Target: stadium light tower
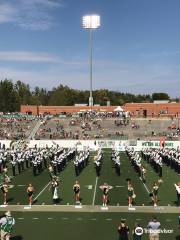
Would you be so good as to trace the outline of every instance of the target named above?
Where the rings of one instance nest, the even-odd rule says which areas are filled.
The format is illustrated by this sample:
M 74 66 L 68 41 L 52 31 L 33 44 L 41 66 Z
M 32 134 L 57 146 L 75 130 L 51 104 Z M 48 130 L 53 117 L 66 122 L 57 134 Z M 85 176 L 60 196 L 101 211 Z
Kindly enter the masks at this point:
M 100 16 L 98 15 L 85 15 L 87 16 L 83 16 L 83 28 L 88 29 L 90 34 L 89 43 L 90 47 L 89 45 L 90 59 L 89 58 L 90 71 L 90 91 L 89 102 L 89 106 L 93 106 L 93 102 L 92 89 L 92 79 L 93 67 L 92 63 L 93 47 L 93 34 L 92 34 L 94 29 L 96 29 L 100 27 Z

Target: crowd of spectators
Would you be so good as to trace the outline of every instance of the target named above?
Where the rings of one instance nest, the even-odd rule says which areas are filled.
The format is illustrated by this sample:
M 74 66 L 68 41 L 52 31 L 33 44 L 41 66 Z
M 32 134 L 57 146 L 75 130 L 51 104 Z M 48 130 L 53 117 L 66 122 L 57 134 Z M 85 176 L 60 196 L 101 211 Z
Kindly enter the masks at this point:
M 129 114 L 124 112 L 99 112 L 92 111 L 88 112 L 84 112 L 75 114 L 68 114 L 61 118 L 60 115 L 55 117 L 49 115 L 43 116 L 31 116 L 24 114 L 15 113 L 7 114 L 0 114 L 0 139 L 14 140 L 25 139 L 30 135 L 38 120 L 41 120 L 41 124 L 35 135 L 32 139 L 71 139 L 89 140 L 90 139 L 111 139 L 118 140 L 135 139 L 140 140 L 144 139 L 153 140 L 159 140 L 160 137 L 164 137 L 167 140 L 180 140 L 180 129 L 178 120 L 169 119 L 160 121 L 155 119 L 131 119 Z
M 114 123 L 114 120 L 100 119 L 101 118 L 95 119 L 76 118 L 64 119 L 56 119 L 58 118 L 48 121 L 44 121 L 44 122 L 39 129 L 36 134 L 35 139 L 42 139 L 46 138 L 51 139 L 81 139 L 86 140 L 91 139 L 108 138 L 112 139 L 113 138 L 120 138 L 124 136 L 123 129 L 122 129 Z
M 178 126 L 176 129 L 169 129 L 169 124 L 171 127 L 171 120 L 168 121 L 166 120 L 159 121 L 142 119 L 140 120 L 123 117 L 109 118 L 104 118 L 100 117 L 92 118 L 90 114 L 88 115 L 81 115 L 78 117 L 69 117 L 61 119 L 57 117 L 46 121 L 42 124 L 40 128 L 36 134 L 35 139 L 79 139 L 83 140 L 94 139 L 117 139 L 121 140 L 130 139 L 135 139 L 139 140 L 143 139 L 154 140 L 159 140 L 160 137 L 165 137 L 166 140 L 178 140 L 180 137 L 180 130 Z
M 26 138 L 28 136 L 35 125 L 37 121 L 37 118 L 33 116 L 23 115 L 15 113 L 7 114 L 1 114 L 0 117 L 0 139 L 11 140 L 17 140 Z

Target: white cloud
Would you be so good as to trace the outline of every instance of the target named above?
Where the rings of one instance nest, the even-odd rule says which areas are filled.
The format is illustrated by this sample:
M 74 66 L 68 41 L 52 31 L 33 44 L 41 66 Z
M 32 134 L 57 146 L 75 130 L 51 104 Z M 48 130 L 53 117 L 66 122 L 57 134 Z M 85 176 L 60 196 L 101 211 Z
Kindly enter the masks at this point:
M 15 9 L 12 5 L 5 3 L 1 4 L 0 5 L 0 23 L 4 23 L 13 21 L 13 19 L 16 15 L 17 14 L 16 7 Z
M 94 79 L 96 79 L 94 82 L 96 87 L 99 88 L 105 87 L 105 88 L 117 90 L 123 92 L 127 92 L 139 94 L 145 93 L 160 92 L 166 92 L 173 96 L 180 96 L 179 91 L 180 93 L 180 86 L 179 82 L 180 76 L 180 70 L 178 65 L 172 64 L 129 64 L 108 62 L 105 65 L 100 68 L 97 67 L 94 74 Z
M 46 9 L 46 7 L 50 8 L 54 8 L 62 6 L 62 0 L 19 0 L 19 2 L 28 8 L 30 7 L 34 7 L 35 5 L 38 6 L 45 7 Z
M 54 20 L 52 12 L 63 6 L 62 1 L 63 0 L 2 0 L 0 4 L 0 24 L 5 23 L 13 23 L 25 29 L 38 30 L 46 30 L 52 27 L 55 21 Z
M 62 66 L 70 66 L 71 68 L 79 70 L 80 69 L 84 68 L 87 64 L 85 61 L 69 60 L 65 60 L 60 58 L 59 56 L 47 53 L 41 52 L 22 51 L 0 51 L 0 62 L 17 62 L 36 63 L 50 63 L 59 64 Z
M 175 97 L 179 96 L 180 88 L 179 80 L 180 78 L 180 71 L 178 66 L 171 65 L 146 65 L 148 66 L 133 64 L 127 64 L 108 61 L 98 61 L 94 64 L 93 73 L 93 89 L 105 88 L 122 92 L 139 93 L 166 92 Z M 49 89 L 56 86 L 60 84 L 64 84 L 77 89 L 89 89 L 89 72 L 88 63 L 83 62 L 78 64 L 79 65 L 74 65 L 75 62 L 68 61 L 68 64 L 52 64 L 49 66 L 40 70 L 25 70 L 18 68 L 14 69 L 9 67 L 5 68 L 0 67 L 0 79 L 9 78 L 14 80 L 20 80 L 27 83 L 32 87 L 36 86 L 45 87 Z
M 0 51 L 0 61 L 4 61 L 27 62 L 32 62 L 56 63 L 60 62 L 59 58 L 53 55 L 52 55 L 45 53 L 40 53 L 24 51 Z
M 180 55 L 180 50 L 172 51 L 166 50 L 164 50 L 159 52 L 157 51 L 158 52 L 144 53 L 139 56 L 146 58 L 153 58 L 151 59 L 155 58 L 159 58 L 164 57 L 162 58 L 167 57 L 167 58 L 170 57 L 175 57 Z

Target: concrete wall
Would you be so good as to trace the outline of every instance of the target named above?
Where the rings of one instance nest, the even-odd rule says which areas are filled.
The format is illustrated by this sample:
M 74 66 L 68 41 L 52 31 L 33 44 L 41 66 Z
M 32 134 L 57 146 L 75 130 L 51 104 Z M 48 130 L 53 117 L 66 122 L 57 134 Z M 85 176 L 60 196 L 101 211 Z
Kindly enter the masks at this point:
M 25 145 L 27 145 L 30 147 L 34 147 L 35 145 L 39 148 L 43 148 L 47 146 L 49 147 L 58 145 L 61 147 L 67 148 L 72 147 L 77 147 L 77 149 L 81 150 L 85 147 L 89 147 L 91 151 L 92 150 L 96 150 L 101 147 L 102 148 L 115 148 L 121 151 L 124 151 L 126 146 L 130 146 L 134 148 L 137 152 L 144 148 L 150 148 L 148 147 L 156 148 L 160 148 L 160 141 L 137 141 L 135 144 L 131 145 L 131 141 L 125 140 L 120 141 L 118 140 L 67 140 L 54 140 L 56 141 L 48 140 L 32 140 L 30 141 L 25 143 Z M 178 141 L 166 141 L 165 143 L 165 147 L 168 148 L 173 148 L 177 149 L 177 147 L 180 147 L 180 142 Z M 6 148 L 10 148 L 10 142 L 12 141 L 6 140 L 2 140 L 4 141 L 0 141 L 1 145 L 5 144 Z M 18 146 L 20 147 L 20 143 Z

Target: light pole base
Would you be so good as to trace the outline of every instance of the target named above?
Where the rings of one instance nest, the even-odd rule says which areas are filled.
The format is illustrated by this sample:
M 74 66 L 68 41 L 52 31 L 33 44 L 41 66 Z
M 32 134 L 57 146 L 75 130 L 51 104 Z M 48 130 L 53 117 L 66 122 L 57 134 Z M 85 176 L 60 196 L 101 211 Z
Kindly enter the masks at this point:
M 89 106 L 93 106 L 93 97 L 89 97 Z

